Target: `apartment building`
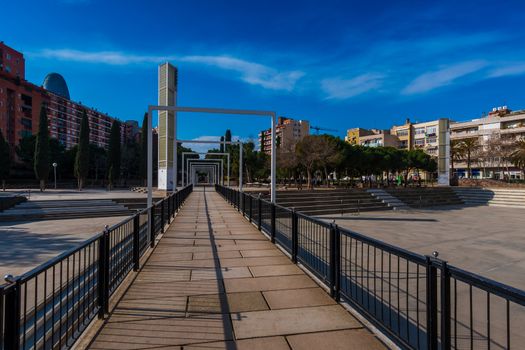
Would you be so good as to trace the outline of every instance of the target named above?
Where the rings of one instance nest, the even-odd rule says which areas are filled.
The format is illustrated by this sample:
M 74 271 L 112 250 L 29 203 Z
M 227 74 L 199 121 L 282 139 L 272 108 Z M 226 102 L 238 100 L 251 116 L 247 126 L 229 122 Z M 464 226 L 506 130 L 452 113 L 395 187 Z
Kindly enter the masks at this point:
M 368 147 L 393 147 L 397 148 L 399 143 L 398 139 L 395 135 L 391 135 L 390 130 L 386 130 L 370 129 L 368 135 L 360 136 L 357 144 Z
M 23 54 L 0 42 L 0 128 L 13 151 L 21 139 L 36 133 L 38 129 L 40 110 L 42 105 L 46 107 L 49 125 L 50 136 L 57 139 L 68 149 L 77 144 L 79 135 L 81 119 L 84 111 L 87 113 L 90 126 L 90 142 L 104 148 L 108 145 L 110 129 L 112 124 L 115 119 L 107 114 L 71 100 L 66 82 L 60 74 L 52 73 L 46 76 L 42 86 L 38 86 L 25 80 L 25 62 Z M 126 126 L 127 122 L 122 124 L 121 131 L 122 140 L 138 132 L 137 125 Z
M 354 144 L 370 147 L 393 147 L 406 150 L 421 149 L 430 155 L 436 158 L 438 165 L 438 182 L 441 184 L 449 184 L 449 160 L 450 156 L 449 127 L 449 120 L 445 118 L 435 120 L 421 123 L 412 123 L 408 118 L 403 125 L 393 126 L 388 130 L 365 129 L 357 128 L 349 129 L 344 141 Z
M 525 139 L 525 110 L 512 111 L 506 106 L 494 107 L 491 112 L 479 118 L 461 122 L 453 122 L 450 126 L 451 132 L 450 136 L 451 140 L 456 142 L 468 139 L 475 139 L 476 141 L 472 149 L 471 160 L 471 173 L 468 175 L 468 165 L 465 159 L 458 159 L 454 161 L 454 171 L 458 177 L 487 178 L 491 178 L 502 179 L 507 177 L 513 179 L 522 179 L 523 175 L 522 171 L 514 166 L 509 160 L 510 155 L 514 149 L 514 144 L 517 140 Z
M 288 148 L 294 145 L 304 137 L 309 135 L 310 129 L 310 125 L 308 121 L 304 120 L 298 120 L 280 116 L 276 126 L 276 142 L 277 148 Z M 260 149 L 267 154 L 271 154 L 271 129 L 267 129 L 259 132 L 259 141 Z
M 345 142 L 355 145 L 359 145 L 360 143 L 360 138 L 366 136 L 372 135 L 374 133 L 370 130 L 361 128 L 353 128 L 347 130 L 347 134 L 345 137 Z
M 47 105 L 50 98 L 46 91 L 42 88 L 24 80 L 25 74 L 25 63 L 23 54 L 7 46 L 2 42 L 0 42 L 0 129 L 11 148 L 14 154 L 14 146 L 18 145 L 19 140 L 24 137 L 34 134 L 38 129 L 40 107 L 42 104 Z

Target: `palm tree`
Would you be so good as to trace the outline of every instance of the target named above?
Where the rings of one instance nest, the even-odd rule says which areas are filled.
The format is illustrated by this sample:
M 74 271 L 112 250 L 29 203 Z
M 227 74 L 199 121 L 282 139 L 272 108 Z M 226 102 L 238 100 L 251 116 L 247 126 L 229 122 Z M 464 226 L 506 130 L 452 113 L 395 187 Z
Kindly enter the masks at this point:
M 472 158 L 479 146 L 479 143 L 478 138 L 469 138 L 460 141 L 460 151 L 465 157 L 466 155 L 467 167 L 467 178 L 471 178 L 471 164 L 473 160 Z
M 461 160 L 464 156 L 463 150 L 461 146 L 461 141 L 459 140 L 451 140 L 450 145 L 450 162 L 451 172 L 453 176 L 454 174 L 454 170 L 455 170 L 454 166 L 454 162 L 457 160 Z
M 523 171 L 525 171 L 525 139 L 521 139 L 515 142 L 515 151 L 511 152 L 510 159 L 512 163 Z

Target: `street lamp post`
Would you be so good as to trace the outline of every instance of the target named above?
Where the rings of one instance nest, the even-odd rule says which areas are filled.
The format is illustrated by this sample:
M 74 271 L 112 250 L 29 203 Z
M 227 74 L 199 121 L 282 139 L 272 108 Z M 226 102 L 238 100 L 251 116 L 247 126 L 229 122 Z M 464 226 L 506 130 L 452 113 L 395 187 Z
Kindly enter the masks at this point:
M 52 164 L 52 165 L 54 169 L 54 188 L 57 189 L 57 182 L 56 169 L 58 164 L 55 162 L 53 163 Z

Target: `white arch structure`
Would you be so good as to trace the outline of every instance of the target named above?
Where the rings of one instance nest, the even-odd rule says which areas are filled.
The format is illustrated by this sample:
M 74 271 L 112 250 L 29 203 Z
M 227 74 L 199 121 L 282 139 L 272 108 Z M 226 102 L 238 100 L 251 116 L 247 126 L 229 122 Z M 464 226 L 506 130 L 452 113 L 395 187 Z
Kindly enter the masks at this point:
M 218 178 L 218 172 L 219 164 L 197 164 L 193 163 L 190 165 L 190 169 L 188 169 L 189 177 L 189 182 L 187 183 L 192 183 L 193 185 L 197 185 L 196 179 L 195 177 L 198 171 L 202 171 L 206 170 L 209 175 L 211 170 L 213 173 L 213 180 L 210 182 L 215 184 L 219 183 Z
M 152 176 L 153 166 L 152 162 L 153 158 L 152 154 L 153 152 L 152 117 L 153 111 L 162 111 L 185 112 L 230 115 L 240 115 L 265 117 L 269 117 L 271 121 L 271 201 L 275 203 L 276 173 L 276 142 L 275 137 L 276 117 L 276 113 L 272 111 L 242 110 L 236 109 L 211 108 L 193 107 L 166 106 L 150 105 L 148 108 L 148 120 L 147 165 L 148 207 L 152 205 Z M 173 193 L 177 188 L 177 174 L 178 170 L 177 157 L 177 144 L 182 141 L 177 140 L 177 113 L 174 114 L 174 121 L 173 162 Z M 198 143 L 194 141 L 187 142 Z M 242 150 L 242 146 L 239 148 Z
M 187 182 L 188 177 L 186 175 L 186 182 L 185 179 L 185 167 L 185 163 L 184 161 L 185 155 L 195 154 L 196 155 L 226 155 L 227 157 L 227 185 L 229 188 L 230 184 L 230 153 L 224 152 L 182 152 L 182 158 L 181 156 L 182 166 L 182 176 L 181 183 L 183 187 L 188 184 L 188 180 Z M 193 159 L 191 158 L 187 158 L 186 161 L 186 169 L 189 169 L 188 168 L 187 164 L 189 159 Z
M 210 167 L 212 166 L 217 168 L 216 173 L 218 179 L 217 183 L 224 185 L 223 180 L 223 169 L 224 163 L 223 159 L 194 159 L 190 158 L 186 160 L 188 164 L 186 168 L 187 174 L 186 178 L 190 180 L 190 170 L 193 171 L 193 168 L 201 166 L 202 167 Z M 187 184 L 191 183 L 188 180 Z

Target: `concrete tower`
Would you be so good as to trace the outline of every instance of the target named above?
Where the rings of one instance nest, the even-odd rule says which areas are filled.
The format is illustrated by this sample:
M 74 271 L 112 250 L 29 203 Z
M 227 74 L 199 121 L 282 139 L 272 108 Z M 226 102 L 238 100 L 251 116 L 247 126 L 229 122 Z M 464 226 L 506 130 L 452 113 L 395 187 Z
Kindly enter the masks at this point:
M 447 186 L 451 185 L 450 184 L 450 132 L 449 119 L 441 118 L 438 122 L 438 133 L 439 131 L 438 140 L 438 148 L 439 146 L 438 155 L 438 185 Z
M 176 129 L 175 120 L 175 112 L 159 111 L 158 126 L 158 188 L 161 190 L 172 190 L 174 187 L 176 176 L 174 169 L 176 159 L 174 159 L 175 150 L 176 146 L 174 142 Z M 177 102 L 177 68 L 167 62 L 159 65 L 158 76 L 158 90 L 159 88 L 158 103 L 161 106 L 176 106 Z

